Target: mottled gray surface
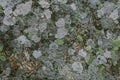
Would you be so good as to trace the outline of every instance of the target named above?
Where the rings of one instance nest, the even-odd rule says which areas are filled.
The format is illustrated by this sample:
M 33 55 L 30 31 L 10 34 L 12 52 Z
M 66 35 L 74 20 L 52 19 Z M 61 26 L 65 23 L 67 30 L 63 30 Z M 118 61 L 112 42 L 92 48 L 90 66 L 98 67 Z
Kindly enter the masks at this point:
M 120 25 L 119 21 L 120 17 L 120 0 L 0 0 L 0 80 L 120 80 L 120 51 Z

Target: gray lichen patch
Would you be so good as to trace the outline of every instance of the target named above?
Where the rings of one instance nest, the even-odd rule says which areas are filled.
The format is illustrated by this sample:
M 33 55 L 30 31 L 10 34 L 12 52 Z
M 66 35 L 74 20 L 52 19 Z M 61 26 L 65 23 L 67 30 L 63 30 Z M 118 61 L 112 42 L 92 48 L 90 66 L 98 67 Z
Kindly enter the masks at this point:
M 28 1 L 30 2 L 26 2 L 25 4 L 21 4 L 17 6 L 13 13 L 15 17 L 16 16 L 21 15 L 25 16 L 27 14 L 31 11 L 32 1 Z

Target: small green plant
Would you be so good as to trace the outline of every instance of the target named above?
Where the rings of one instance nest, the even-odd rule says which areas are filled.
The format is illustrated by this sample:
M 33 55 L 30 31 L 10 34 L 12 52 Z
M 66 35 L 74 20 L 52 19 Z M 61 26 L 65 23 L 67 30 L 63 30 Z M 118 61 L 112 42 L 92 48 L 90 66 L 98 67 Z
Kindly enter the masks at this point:
M 112 50 L 111 53 L 112 57 L 115 57 L 116 55 L 116 51 Z
M 119 49 L 120 45 L 120 40 L 112 40 L 113 46 L 114 46 L 113 50 L 115 50 L 115 51 Z
M 119 50 L 120 46 L 120 40 L 112 40 L 113 46 L 113 48 L 111 52 L 112 57 L 115 57 L 118 50 Z M 117 64 L 117 61 L 113 61 L 112 64 L 114 66 L 118 65 Z
M 120 40 L 112 40 L 113 46 L 113 48 L 111 52 L 112 57 L 115 57 L 116 56 L 116 52 L 119 50 L 120 46 Z
M 98 67 L 100 72 L 101 72 L 103 77 L 105 77 L 106 76 L 105 67 L 104 65 L 99 65 Z
M 88 8 L 87 6 L 85 9 L 85 12 L 89 12 L 90 10 L 89 6 Z
M 113 66 L 116 66 L 117 65 L 117 61 L 113 61 Z
M 3 13 L 3 10 L 1 6 L 0 7 L 0 14 Z
M 105 70 L 105 66 L 103 64 L 101 67 L 100 65 L 99 71 L 101 71 L 101 72 Z
M 112 40 L 113 46 L 113 48 L 111 52 L 112 57 L 115 57 L 118 50 L 119 50 L 120 46 L 120 40 Z M 117 64 L 117 61 L 113 61 L 112 64 L 114 66 L 118 65 Z
M 55 42 L 55 43 L 59 45 L 63 45 L 64 43 L 64 41 L 60 39 L 56 39 Z
M 98 7 L 98 9 L 100 9 L 104 7 L 104 5 L 103 4 L 99 4 Z
M 0 61 L 6 61 L 6 57 L 4 56 L 0 56 Z
M 93 61 L 95 58 L 96 57 L 92 54 L 91 53 L 90 58 L 88 62 L 88 65 L 90 65 Z
M 100 30 L 96 30 L 96 34 L 99 35 L 101 34 L 101 31 Z
M 78 35 L 77 38 L 78 41 L 83 42 L 83 39 L 81 35 Z
M 100 48 L 99 48 L 97 52 L 95 53 L 98 55 L 103 55 L 104 54 L 104 50 Z
M 28 34 L 27 37 L 28 39 L 32 39 L 32 35 Z
M 26 73 L 25 75 L 26 77 L 30 77 L 32 73 Z
M 49 33 L 49 36 L 55 36 L 51 33 Z
M 91 54 L 92 54 L 93 50 L 91 48 L 88 52 Z
M 75 20 L 78 20 L 79 16 L 78 14 L 75 14 L 74 17 Z
M 118 20 L 114 20 L 114 21 L 117 25 L 119 22 Z
M 0 44 L 0 52 L 2 52 L 4 47 L 4 46 Z

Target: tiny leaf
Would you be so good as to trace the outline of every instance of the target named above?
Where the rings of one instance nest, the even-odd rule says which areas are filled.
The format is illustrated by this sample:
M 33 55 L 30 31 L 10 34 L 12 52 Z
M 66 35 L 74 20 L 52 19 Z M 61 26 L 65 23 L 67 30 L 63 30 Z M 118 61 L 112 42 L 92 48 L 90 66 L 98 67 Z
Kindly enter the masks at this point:
M 6 61 L 6 57 L 4 56 L 0 56 L 0 60 L 2 61 Z
M 88 62 L 89 66 L 95 58 L 95 56 L 91 54 L 90 57 L 89 61 Z
M 117 65 L 117 61 L 114 61 L 113 64 L 113 66 L 116 66 Z
M 64 41 L 59 39 L 55 40 L 55 43 L 59 45 L 63 45 L 64 43 Z
M 104 50 L 100 48 L 99 49 L 96 54 L 99 55 L 101 54 L 102 56 L 104 54 Z
M 0 7 L 0 13 L 3 13 L 3 10 L 1 6 Z
M 77 39 L 82 42 L 83 40 L 82 36 L 80 34 L 79 36 L 78 34 Z
M 32 35 L 29 34 L 27 35 L 28 39 L 32 39 Z
M 120 40 L 114 40 L 112 41 L 114 46 L 115 47 L 120 47 Z

